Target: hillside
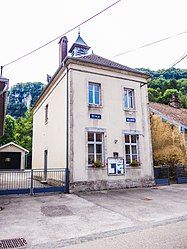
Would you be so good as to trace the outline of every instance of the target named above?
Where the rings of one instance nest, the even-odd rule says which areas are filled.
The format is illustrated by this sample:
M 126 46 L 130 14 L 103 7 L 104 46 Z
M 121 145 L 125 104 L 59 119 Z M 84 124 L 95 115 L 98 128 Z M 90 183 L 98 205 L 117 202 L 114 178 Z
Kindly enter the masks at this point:
M 29 82 L 25 83 L 18 83 L 11 88 L 10 89 L 8 95 L 8 99 L 7 114 L 8 114 L 17 119 L 17 118 L 22 117 L 27 110 L 34 105 L 34 104 L 41 93 L 45 86 L 43 83 L 39 82 Z
M 149 100 L 153 102 L 157 102 L 161 103 L 168 104 L 171 97 L 172 93 L 176 93 L 179 98 L 181 102 L 181 106 L 184 108 L 187 108 L 187 70 L 185 69 L 178 69 L 172 68 L 165 70 L 160 70 L 154 71 L 149 69 L 141 68 L 136 68 L 140 71 L 145 72 L 150 74 L 151 78 L 148 83 L 148 86 Z

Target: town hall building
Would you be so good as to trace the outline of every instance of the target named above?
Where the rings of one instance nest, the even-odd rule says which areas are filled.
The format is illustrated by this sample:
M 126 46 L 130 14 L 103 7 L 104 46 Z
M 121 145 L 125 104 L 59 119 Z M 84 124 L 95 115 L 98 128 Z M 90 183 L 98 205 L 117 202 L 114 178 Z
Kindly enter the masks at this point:
M 149 119 L 147 84 L 149 75 L 143 73 L 97 55 L 89 52 L 90 47 L 84 42 L 79 33 L 77 39 L 69 50 L 70 56 L 68 56 L 68 41 L 66 37 L 62 37 L 59 43 L 59 55 L 60 65 L 36 103 L 33 109 L 33 156 L 32 167 L 45 169 L 52 168 L 68 168 L 70 172 L 70 190 L 75 191 L 94 190 L 133 187 L 152 186 L 154 182 L 152 159 L 151 137 Z

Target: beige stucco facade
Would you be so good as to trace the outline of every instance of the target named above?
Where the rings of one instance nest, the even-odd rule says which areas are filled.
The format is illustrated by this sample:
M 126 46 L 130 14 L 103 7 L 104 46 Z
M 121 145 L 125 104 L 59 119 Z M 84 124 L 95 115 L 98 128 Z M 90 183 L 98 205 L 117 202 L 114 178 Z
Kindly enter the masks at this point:
M 109 68 L 86 63 L 78 63 L 75 61 L 67 60 L 65 66 L 60 69 L 36 104 L 33 110 L 34 115 L 33 126 L 33 157 L 32 168 L 44 168 L 44 151 L 47 150 L 48 154 L 47 164 L 48 168 L 62 168 L 66 167 L 66 160 L 70 170 L 70 181 L 74 187 L 82 190 L 80 186 L 89 182 L 93 184 L 93 189 L 100 189 L 99 183 L 104 184 L 103 188 L 107 187 L 144 186 L 143 182 L 146 181 L 153 184 L 153 176 L 152 153 L 149 120 L 147 88 L 147 79 L 141 75 L 126 71 Z M 120 175 L 108 175 L 107 159 L 113 157 L 113 153 L 117 151 L 119 158 L 125 158 L 124 137 L 125 134 L 134 134 L 138 136 L 138 151 L 140 166 L 135 168 L 125 165 L 125 173 Z M 103 132 L 103 147 L 104 167 L 98 169 L 88 166 L 88 131 L 93 132 Z M 88 86 L 89 82 L 99 83 L 101 87 L 101 105 L 93 107 L 88 104 Z M 124 89 L 128 88 L 134 90 L 135 109 L 124 109 Z M 67 141 L 66 137 L 67 131 L 67 84 L 68 86 L 68 131 L 69 135 L 68 140 L 68 149 L 69 153 L 68 161 L 66 157 Z M 101 119 L 94 119 L 90 118 L 90 114 L 97 114 L 101 115 Z M 48 104 L 48 123 L 45 122 L 45 108 Z M 125 118 L 133 118 L 136 122 L 127 122 Z

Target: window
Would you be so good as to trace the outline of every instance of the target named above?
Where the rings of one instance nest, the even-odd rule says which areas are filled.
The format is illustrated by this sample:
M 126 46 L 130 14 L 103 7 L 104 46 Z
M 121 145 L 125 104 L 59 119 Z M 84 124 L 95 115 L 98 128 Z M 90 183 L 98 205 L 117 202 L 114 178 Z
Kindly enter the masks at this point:
M 124 107 L 128 109 L 134 109 L 135 107 L 134 94 L 134 90 L 132 89 L 124 89 Z
M 103 133 L 92 132 L 88 132 L 88 165 L 92 165 L 93 162 L 98 161 L 103 162 Z
M 88 101 L 90 105 L 98 105 L 102 104 L 100 102 L 100 96 L 101 88 L 100 84 L 94 83 L 89 83 L 88 96 Z
M 49 122 L 48 121 L 48 103 L 45 107 L 45 123 Z
M 125 134 L 125 159 L 126 165 L 129 165 L 133 160 L 138 161 L 139 161 L 138 148 L 138 144 L 139 136 L 137 135 L 133 135 Z

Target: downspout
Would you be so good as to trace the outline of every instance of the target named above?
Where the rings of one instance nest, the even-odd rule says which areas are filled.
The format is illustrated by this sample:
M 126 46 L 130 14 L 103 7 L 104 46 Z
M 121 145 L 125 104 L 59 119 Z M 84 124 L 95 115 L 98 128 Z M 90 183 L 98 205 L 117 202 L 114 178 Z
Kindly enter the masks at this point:
M 66 175 L 66 193 L 69 193 L 69 70 L 67 66 L 67 80 L 66 85 L 67 89 L 66 92 L 67 96 L 66 103 L 66 173 L 65 171 Z

